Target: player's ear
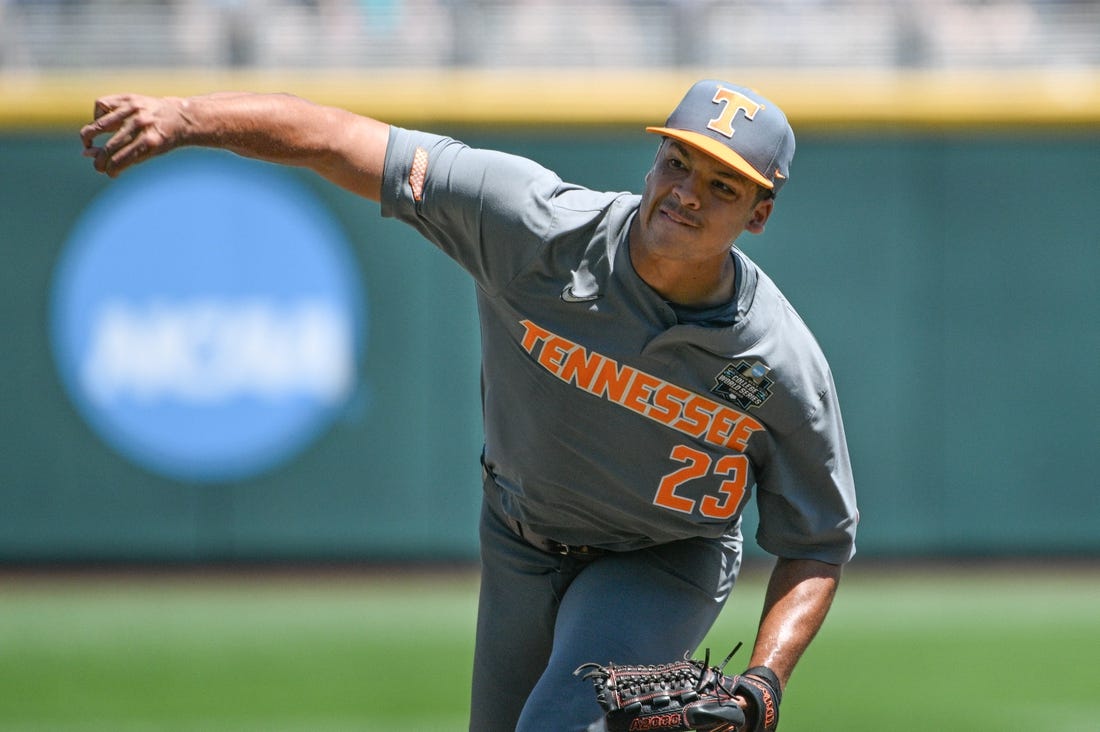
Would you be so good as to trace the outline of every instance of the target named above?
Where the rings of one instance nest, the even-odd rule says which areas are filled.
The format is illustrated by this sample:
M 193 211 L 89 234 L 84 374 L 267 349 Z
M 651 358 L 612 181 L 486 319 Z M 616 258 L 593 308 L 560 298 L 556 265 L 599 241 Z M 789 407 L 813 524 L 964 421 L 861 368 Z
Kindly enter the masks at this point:
M 769 197 L 757 202 L 753 210 L 751 218 L 745 227 L 746 231 L 755 234 L 761 233 L 765 230 L 765 226 L 774 208 L 774 197 Z

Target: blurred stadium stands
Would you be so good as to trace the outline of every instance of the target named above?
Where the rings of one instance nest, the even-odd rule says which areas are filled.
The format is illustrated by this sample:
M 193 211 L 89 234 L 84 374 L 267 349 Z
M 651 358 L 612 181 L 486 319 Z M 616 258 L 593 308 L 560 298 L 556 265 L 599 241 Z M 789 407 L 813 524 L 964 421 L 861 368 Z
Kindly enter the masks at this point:
M 402 69 L 465 68 L 641 69 L 697 66 L 795 68 L 1015 69 L 1080 69 L 1100 66 L 1100 3 L 1093 0 L 775 0 L 767 3 L 738 0 L 263 0 L 0 0 L 0 72 L 99 68 Z

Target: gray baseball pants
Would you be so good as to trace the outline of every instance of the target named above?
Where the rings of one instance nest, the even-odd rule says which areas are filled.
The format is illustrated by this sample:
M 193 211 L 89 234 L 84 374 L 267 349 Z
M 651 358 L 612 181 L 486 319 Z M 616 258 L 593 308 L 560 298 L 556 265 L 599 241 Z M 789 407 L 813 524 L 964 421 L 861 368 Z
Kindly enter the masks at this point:
M 687 651 L 694 652 L 720 613 L 740 565 L 740 542 L 692 539 L 631 552 L 611 553 L 592 559 L 551 554 L 532 546 L 514 532 L 503 519 L 496 487 L 491 478 L 487 480 L 480 527 L 482 571 L 472 689 L 470 732 L 582 732 L 602 714 L 590 683 L 572 675 L 582 663 L 656 664 L 680 660 Z

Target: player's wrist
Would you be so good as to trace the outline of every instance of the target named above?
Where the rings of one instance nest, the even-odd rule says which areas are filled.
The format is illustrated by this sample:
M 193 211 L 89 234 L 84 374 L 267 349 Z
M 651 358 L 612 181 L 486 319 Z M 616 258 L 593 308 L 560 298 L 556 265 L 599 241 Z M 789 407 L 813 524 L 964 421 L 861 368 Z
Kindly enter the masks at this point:
M 743 697 L 748 703 L 745 713 L 747 724 L 745 729 L 749 732 L 773 732 L 778 725 L 780 700 L 782 695 L 781 686 L 778 676 L 770 669 L 764 666 L 756 666 L 745 670 L 737 679 L 733 692 L 735 696 Z
M 201 100 L 197 97 L 164 97 L 165 101 L 172 105 L 175 111 L 174 117 L 171 121 L 168 143 L 173 147 L 202 145 L 204 141 L 200 132 Z
M 750 675 L 764 680 L 770 685 L 777 702 L 781 701 L 783 690 L 781 682 L 777 674 L 766 666 L 761 665 L 749 668 L 744 671 L 742 675 Z

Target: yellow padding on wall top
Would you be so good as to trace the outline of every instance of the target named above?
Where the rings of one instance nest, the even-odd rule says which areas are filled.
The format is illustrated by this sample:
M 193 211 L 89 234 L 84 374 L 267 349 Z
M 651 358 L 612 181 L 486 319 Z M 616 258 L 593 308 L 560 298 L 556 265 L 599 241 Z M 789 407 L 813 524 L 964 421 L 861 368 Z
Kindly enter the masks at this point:
M 17 129 L 77 125 L 90 118 L 95 97 L 123 91 L 182 96 L 225 90 L 239 90 L 290 93 L 399 124 L 429 126 L 439 122 L 479 125 L 641 125 L 661 122 L 694 80 L 714 76 L 756 88 L 782 106 L 796 127 L 983 126 L 1018 125 L 1097 127 L 1100 123 L 1100 69 L 1075 70 L 985 71 L 954 72 L 845 70 L 841 71 L 721 70 L 580 73 L 574 70 L 472 71 L 403 71 L 355 70 L 302 71 L 116 70 L 0 73 L 0 128 Z

